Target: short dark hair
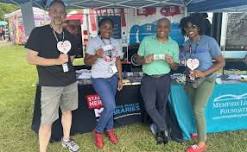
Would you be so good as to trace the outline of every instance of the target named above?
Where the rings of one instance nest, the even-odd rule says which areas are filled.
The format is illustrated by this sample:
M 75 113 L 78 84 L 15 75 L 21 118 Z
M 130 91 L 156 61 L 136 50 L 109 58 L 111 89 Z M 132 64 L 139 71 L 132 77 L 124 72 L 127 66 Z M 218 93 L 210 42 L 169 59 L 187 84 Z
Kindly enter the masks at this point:
M 61 0 L 54 0 L 49 4 L 48 8 L 50 8 L 55 4 L 60 4 L 65 8 L 66 7 L 64 2 Z
M 164 17 L 165 18 L 162 18 L 157 21 L 157 25 L 159 25 L 161 22 L 166 21 L 169 25 L 170 27 L 171 23 L 170 20 L 168 18 Z
M 192 23 L 190 24 L 195 25 L 199 28 L 199 31 L 198 31 L 201 36 L 204 32 L 204 29 L 202 23 L 203 23 L 203 19 L 199 16 L 197 15 L 193 15 L 191 16 L 185 17 L 181 19 L 180 24 L 180 25 L 182 32 L 183 35 L 186 35 L 186 33 L 184 29 L 187 27 L 188 23 Z
M 100 27 L 104 24 L 106 23 L 110 23 L 112 26 L 113 28 L 114 26 L 114 24 L 111 18 L 104 18 L 100 20 L 98 24 L 99 28 Z

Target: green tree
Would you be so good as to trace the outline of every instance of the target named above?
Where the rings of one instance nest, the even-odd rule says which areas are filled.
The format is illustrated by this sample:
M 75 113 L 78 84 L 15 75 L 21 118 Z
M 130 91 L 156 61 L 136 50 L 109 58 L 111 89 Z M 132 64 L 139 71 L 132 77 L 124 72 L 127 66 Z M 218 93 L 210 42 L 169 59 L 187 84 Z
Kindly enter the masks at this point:
M 4 19 L 4 15 L 8 13 L 10 13 L 18 9 L 18 6 L 12 4 L 0 3 L 0 20 L 3 20 Z

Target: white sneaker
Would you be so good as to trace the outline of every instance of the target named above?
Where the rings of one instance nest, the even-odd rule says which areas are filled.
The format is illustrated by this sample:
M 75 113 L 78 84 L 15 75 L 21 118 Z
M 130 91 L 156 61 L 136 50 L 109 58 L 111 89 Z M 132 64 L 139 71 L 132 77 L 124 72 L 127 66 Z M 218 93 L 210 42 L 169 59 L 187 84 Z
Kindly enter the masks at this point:
M 66 148 L 71 152 L 79 152 L 79 148 L 78 144 L 75 143 L 74 140 L 70 139 L 67 141 L 66 141 L 62 139 L 61 143 L 62 141 L 62 145 L 65 149 Z

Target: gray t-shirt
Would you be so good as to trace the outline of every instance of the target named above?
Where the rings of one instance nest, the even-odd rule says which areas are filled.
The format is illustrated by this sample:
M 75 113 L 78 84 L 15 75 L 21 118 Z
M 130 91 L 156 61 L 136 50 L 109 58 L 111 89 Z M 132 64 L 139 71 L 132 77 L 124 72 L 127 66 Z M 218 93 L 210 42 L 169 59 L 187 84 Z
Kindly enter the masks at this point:
M 92 65 L 92 78 L 109 78 L 113 76 L 117 71 L 112 69 L 115 68 L 116 70 L 116 58 L 121 56 L 122 54 L 122 49 L 119 43 L 116 39 L 112 38 L 108 39 L 100 39 L 102 38 L 98 36 L 89 40 L 88 46 L 86 52 L 87 54 L 91 55 L 95 55 L 96 50 L 102 48 L 107 48 L 109 49 L 105 51 L 104 52 L 104 57 L 102 58 L 98 58 L 95 63 L 95 64 Z M 110 50 L 109 48 L 113 47 Z

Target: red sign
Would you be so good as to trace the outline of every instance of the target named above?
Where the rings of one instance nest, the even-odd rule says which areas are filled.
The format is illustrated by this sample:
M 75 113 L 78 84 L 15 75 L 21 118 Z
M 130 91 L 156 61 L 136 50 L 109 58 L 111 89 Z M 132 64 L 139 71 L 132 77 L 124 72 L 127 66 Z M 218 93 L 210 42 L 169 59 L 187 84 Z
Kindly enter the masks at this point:
M 147 8 L 137 9 L 137 15 L 140 16 L 145 16 L 154 15 L 156 12 L 156 8 L 154 7 L 145 7 Z
M 181 14 L 181 11 L 179 6 L 169 6 L 161 8 L 160 13 L 164 16 L 173 16 L 179 14 Z
M 89 110 L 90 109 L 99 109 L 103 107 L 103 106 L 102 102 L 100 98 L 97 94 L 93 95 L 87 95 L 86 98 Z

